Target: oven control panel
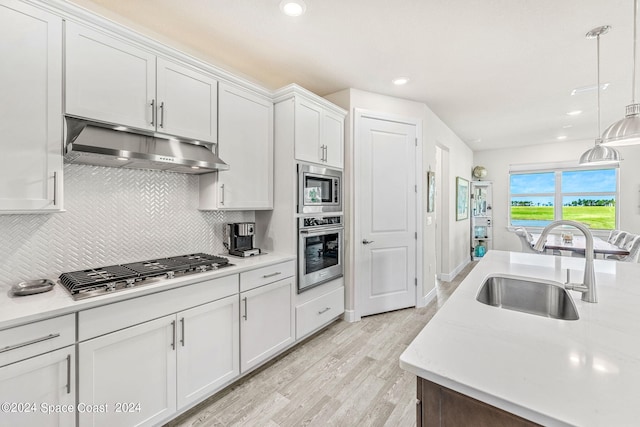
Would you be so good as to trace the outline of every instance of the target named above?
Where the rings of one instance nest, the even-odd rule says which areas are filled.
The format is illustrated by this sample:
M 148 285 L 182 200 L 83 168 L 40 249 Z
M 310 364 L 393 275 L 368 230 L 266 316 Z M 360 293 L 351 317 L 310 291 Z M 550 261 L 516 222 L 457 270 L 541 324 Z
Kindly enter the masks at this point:
M 300 218 L 300 227 L 303 228 L 315 227 L 330 226 L 338 226 L 342 225 L 342 216 L 325 216 L 321 217 L 308 217 Z

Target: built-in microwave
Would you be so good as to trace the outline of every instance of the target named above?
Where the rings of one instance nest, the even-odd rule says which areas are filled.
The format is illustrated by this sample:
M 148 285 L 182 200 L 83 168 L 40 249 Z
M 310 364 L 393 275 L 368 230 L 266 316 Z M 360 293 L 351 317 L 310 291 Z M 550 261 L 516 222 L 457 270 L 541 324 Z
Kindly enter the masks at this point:
M 342 212 L 342 172 L 338 170 L 305 164 L 298 164 L 298 205 L 297 209 L 298 213 L 313 213 L 336 212 Z

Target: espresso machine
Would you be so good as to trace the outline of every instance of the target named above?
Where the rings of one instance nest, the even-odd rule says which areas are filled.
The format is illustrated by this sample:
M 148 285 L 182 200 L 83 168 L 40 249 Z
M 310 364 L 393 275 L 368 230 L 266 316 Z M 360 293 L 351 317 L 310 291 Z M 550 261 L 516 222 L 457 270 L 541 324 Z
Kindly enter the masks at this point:
M 233 223 L 225 224 L 224 231 L 224 242 L 225 246 L 228 250 L 230 255 L 245 257 L 261 254 L 261 250 L 258 248 L 254 248 L 255 223 L 251 222 L 245 222 L 243 223 Z

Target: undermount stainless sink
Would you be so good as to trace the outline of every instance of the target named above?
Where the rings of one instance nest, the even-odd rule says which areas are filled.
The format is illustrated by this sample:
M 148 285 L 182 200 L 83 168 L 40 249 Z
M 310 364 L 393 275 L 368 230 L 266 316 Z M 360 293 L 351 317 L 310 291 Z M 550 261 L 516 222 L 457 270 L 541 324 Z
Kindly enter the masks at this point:
M 476 298 L 480 302 L 492 306 L 556 319 L 569 320 L 578 320 L 579 316 L 572 298 L 560 284 L 554 284 L 530 278 L 502 276 L 490 276 L 483 283 Z

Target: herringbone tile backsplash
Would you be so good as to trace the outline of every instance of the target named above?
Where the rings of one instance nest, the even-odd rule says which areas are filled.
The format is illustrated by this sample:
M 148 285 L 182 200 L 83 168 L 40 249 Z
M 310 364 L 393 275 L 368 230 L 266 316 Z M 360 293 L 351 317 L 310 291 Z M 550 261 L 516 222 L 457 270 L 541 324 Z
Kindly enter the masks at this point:
M 223 252 L 222 237 L 223 224 L 230 222 L 255 221 L 254 211 L 240 212 L 198 211 L 198 176 L 147 170 L 132 170 L 82 165 L 66 164 L 64 170 L 64 205 L 67 212 L 50 214 L 0 215 L 0 287 L 7 287 L 21 281 L 47 277 L 53 279 L 63 272 L 197 252 L 218 254 Z

